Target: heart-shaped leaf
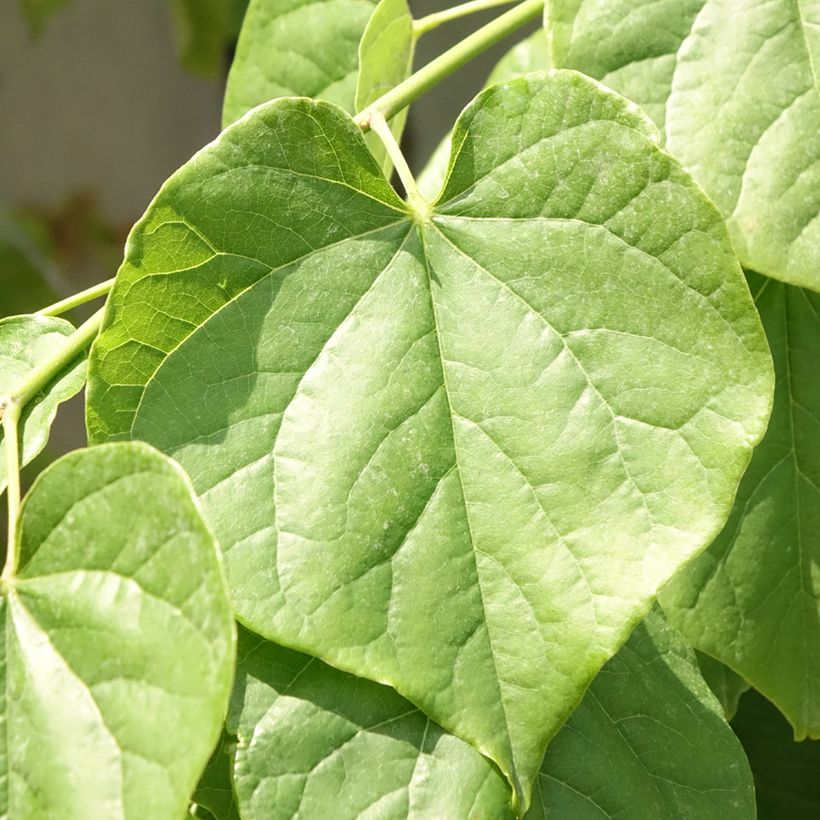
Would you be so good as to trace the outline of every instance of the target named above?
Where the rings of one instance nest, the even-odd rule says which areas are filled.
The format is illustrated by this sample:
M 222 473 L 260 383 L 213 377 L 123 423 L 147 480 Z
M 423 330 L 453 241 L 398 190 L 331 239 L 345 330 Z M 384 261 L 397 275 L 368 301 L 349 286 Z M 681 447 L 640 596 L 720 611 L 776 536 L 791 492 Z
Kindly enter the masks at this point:
M 74 327 L 63 319 L 31 315 L 12 317 L 0 320 L 0 398 L 12 390 L 58 345 L 74 331 Z M 21 441 L 20 454 L 21 465 L 29 463 L 45 446 L 59 404 L 77 394 L 85 383 L 86 365 L 85 356 L 80 356 L 51 382 L 24 410 L 19 427 Z M 7 480 L 6 449 L 4 434 L 0 428 L 0 493 L 5 488 Z
M 313 658 L 279 647 L 241 630 L 238 673 L 227 728 L 237 736 L 231 753 L 219 755 L 220 772 L 211 774 L 220 796 L 218 817 L 227 817 L 237 810 L 226 801 L 232 768 L 241 817 L 361 817 L 369 811 L 383 818 L 452 817 L 502 818 L 510 815 L 510 792 L 499 772 L 471 747 L 445 732 L 389 688 L 342 673 Z M 627 811 L 631 820 L 722 816 L 728 820 L 749 820 L 754 817 L 754 790 L 744 753 L 699 673 L 692 651 L 660 615 L 651 614 L 596 677 L 579 706 L 549 746 L 538 777 L 534 803 L 526 818 L 612 818 Z
M 12 817 L 110 818 L 183 816 L 189 796 L 218 735 L 231 683 L 235 639 L 216 548 L 183 473 L 165 457 L 143 444 L 119 444 L 75 452 L 52 465 L 40 476 L 23 504 L 18 539 L 19 570 L 4 584 L 0 600 L 5 620 L 3 686 L 0 814 Z
M 726 527 L 711 547 L 664 590 L 662 601 L 667 612 L 694 645 L 726 663 L 779 706 L 794 727 L 796 738 L 820 737 L 820 581 L 816 570 L 820 557 L 820 295 L 750 273 L 750 282 L 771 346 L 777 377 L 774 408 L 767 434 L 756 452 L 739 488 L 736 504 Z
M 800 0 L 680 0 L 546 0 L 546 19 L 555 67 L 575 68 L 595 77 L 641 105 L 665 132 L 666 146 L 694 176 L 727 218 L 729 231 L 741 261 L 750 268 L 796 285 L 820 290 L 820 108 L 820 6 Z
M 765 338 L 718 213 L 674 160 L 653 144 L 645 117 L 624 100 L 572 71 L 526 77 L 481 93 L 455 128 L 453 158 L 444 192 L 432 213 L 412 212 L 386 184 L 351 119 L 329 104 L 287 99 L 259 108 L 200 153 L 167 183 L 132 235 L 94 352 L 87 417 L 93 440 L 139 437 L 178 457 L 194 481 L 224 551 L 237 614 L 260 634 L 363 676 L 391 684 L 434 719 L 496 760 L 525 804 L 546 744 L 578 701 L 593 676 L 648 609 L 659 586 L 712 539 L 726 520 L 740 476 L 768 417 L 772 376 Z

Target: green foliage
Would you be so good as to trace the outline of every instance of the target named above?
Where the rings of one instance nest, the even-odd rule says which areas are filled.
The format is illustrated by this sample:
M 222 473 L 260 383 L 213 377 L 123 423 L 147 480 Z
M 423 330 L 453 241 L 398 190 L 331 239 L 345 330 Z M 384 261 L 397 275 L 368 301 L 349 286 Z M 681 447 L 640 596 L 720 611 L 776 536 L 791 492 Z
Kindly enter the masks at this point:
M 240 35 L 226 90 L 223 113 L 223 125 L 229 125 L 255 106 L 278 97 L 303 96 L 329 100 L 350 113 L 354 112 L 359 74 L 359 45 L 376 6 L 376 0 L 251 0 Z
M 52 465 L 38 479 L 24 504 L 18 535 L 18 568 L 1 586 L 6 639 L 2 667 L 4 728 L 0 777 L 0 813 L 13 817 L 178 817 L 183 813 L 190 793 L 216 739 L 232 679 L 234 636 L 217 551 L 183 473 L 163 456 L 144 445 L 128 443 L 75 452 Z
M 774 408 L 766 437 L 758 447 L 738 491 L 737 503 L 724 531 L 698 560 L 663 593 L 663 605 L 695 645 L 727 664 L 778 705 L 792 724 L 797 738 L 820 737 L 820 581 L 815 570 L 820 558 L 820 414 L 820 295 L 750 273 L 749 279 L 773 355 L 777 378 Z
M 18 382 L 32 371 L 54 346 L 72 333 L 75 328 L 68 322 L 59 318 L 30 315 L 0 319 L 0 397 L 12 390 Z M 75 395 L 82 389 L 85 382 L 86 361 L 84 356 L 80 356 L 40 392 L 35 401 L 27 406 L 21 420 L 21 464 L 27 464 L 42 451 L 47 442 L 50 428 L 54 420 L 59 404 Z M 6 487 L 7 473 L 6 448 L 4 433 L 0 428 L 0 493 Z
M 511 82 L 484 92 L 458 121 L 449 176 L 433 218 L 407 211 L 377 171 L 352 120 L 328 104 L 284 99 L 259 109 L 224 134 L 169 181 L 133 234 L 92 359 L 88 406 L 92 441 L 137 437 L 176 457 L 190 475 L 223 548 L 237 614 L 258 633 L 394 687 L 446 728 L 473 742 L 501 765 L 525 804 L 544 749 L 598 670 L 649 607 L 656 590 L 722 526 L 752 446 L 762 433 L 769 407 L 770 373 L 764 338 L 719 216 L 677 165 L 653 143 L 640 112 L 576 74 L 559 73 Z M 583 290 L 584 302 L 565 297 Z
M 789 283 L 820 290 L 820 102 L 820 4 L 812 0 L 733 0 L 547 0 L 545 17 L 555 66 L 581 70 L 640 104 L 664 131 L 666 146 L 692 174 L 723 213 L 739 258 L 745 266 Z
M 0 410 L 7 435 L 22 434 L 22 463 L 43 447 L 57 404 L 83 386 L 83 350 L 97 333 L 88 370 L 87 420 L 91 447 L 48 468 L 20 507 L 16 448 L 0 451 L 13 538 L 0 586 L 7 622 L 0 814 L 21 816 L 203 818 L 362 817 L 754 820 L 756 783 L 760 818 L 815 816 L 820 806 L 809 780 L 818 746 L 793 743 L 779 715 L 749 685 L 778 704 L 799 737 L 820 735 L 820 638 L 817 573 L 820 309 L 818 276 L 818 6 L 810 3 L 699 0 L 547 0 L 546 26 L 508 51 L 415 183 L 398 143 L 409 103 L 471 58 L 542 13 L 540 0 L 524 0 L 411 75 L 416 40 L 441 23 L 500 3 L 482 0 L 414 21 L 405 0 L 251 0 L 227 87 L 224 132 L 167 181 L 131 235 L 107 308 L 77 329 L 59 319 L 20 315 L 0 322 Z M 188 66 L 205 72 L 218 65 L 241 15 L 243 0 L 173 1 Z M 30 280 L 30 260 L 0 248 L 0 274 Z M 104 283 L 45 310 L 54 315 L 109 289 Z M 403 202 L 388 183 L 394 164 L 408 197 Z M 775 278 L 743 273 L 735 256 Z M 237 659 L 233 616 L 241 621 Z
M 37 248 L 26 233 L 11 218 L 0 215 L 0 301 L 0 319 L 34 311 L 47 304 L 56 301 L 57 296 L 49 280 L 46 264 Z

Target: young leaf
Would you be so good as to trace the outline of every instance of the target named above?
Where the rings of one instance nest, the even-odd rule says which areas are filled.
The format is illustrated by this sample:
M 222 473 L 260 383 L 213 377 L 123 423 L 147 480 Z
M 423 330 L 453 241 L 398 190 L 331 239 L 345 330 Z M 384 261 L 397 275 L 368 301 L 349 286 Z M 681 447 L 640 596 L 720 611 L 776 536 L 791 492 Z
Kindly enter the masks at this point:
M 458 120 L 449 179 L 433 214 L 410 212 L 382 178 L 353 122 L 335 106 L 304 100 L 277 100 L 236 124 L 168 181 L 134 232 L 94 350 L 87 419 L 93 441 L 139 437 L 178 457 L 192 477 L 225 553 L 236 610 L 245 623 L 272 640 L 317 655 L 339 668 L 392 685 L 439 723 L 496 760 L 525 803 L 544 748 L 597 672 L 647 610 L 659 586 L 721 530 L 751 449 L 765 430 L 772 379 L 765 338 L 718 213 L 674 160 L 654 145 L 646 119 L 628 102 L 572 71 L 522 78 L 484 91 Z
M 547 0 L 546 21 L 555 66 L 582 70 L 640 104 L 665 132 L 667 147 L 688 169 L 724 214 L 738 255 L 745 266 L 790 283 L 820 290 L 820 102 L 820 6 L 793 0 L 734 0 Z
M 659 613 L 653 612 L 634 632 L 627 643 L 596 677 L 582 702 L 547 749 L 529 818 L 569 818 L 581 820 L 623 816 L 633 820 L 656 820 L 660 818 L 723 818 L 727 820 L 754 820 L 755 798 L 750 769 L 741 746 L 722 716 L 722 711 L 700 674 L 694 653 Z
M 283 96 L 306 96 L 331 101 L 353 114 L 357 92 L 360 42 L 373 13 L 377 0 L 251 0 L 245 17 L 227 84 L 223 113 L 223 126 L 229 125 L 258 104 Z
M 75 329 L 68 321 L 58 318 L 29 315 L 12 317 L 0 320 L 0 398 L 16 387 L 23 378 Z M 20 449 L 21 466 L 28 463 L 44 449 L 59 404 L 77 394 L 85 384 L 86 362 L 82 355 L 44 390 L 42 394 L 25 408 L 20 425 L 22 445 Z M 0 429 L 0 492 L 6 488 L 7 474 L 4 434 Z
M 359 66 L 354 109 L 351 113 L 361 111 L 411 74 L 414 53 L 415 41 L 412 18 L 406 0 L 380 0 L 364 32 L 359 49 Z M 389 178 L 392 165 L 383 144 L 375 133 L 369 133 L 366 138 L 370 150 L 383 167 L 385 175 Z M 391 129 L 398 142 L 404 127 L 408 109 L 404 109 L 391 120 Z
M 820 768 L 820 742 L 812 741 L 794 742 L 789 727 L 775 707 L 753 689 L 741 698 L 740 707 L 732 725 L 744 747 L 754 776 L 757 804 L 757 820 L 809 820 L 820 816 L 820 779 L 816 776 Z
M 750 273 L 750 281 L 772 351 L 777 377 L 774 408 L 767 434 L 755 453 L 738 491 L 737 501 L 727 526 L 708 551 L 684 571 L 663 593 L 662 601 L 668 614 L 695 646 L 727 664 L 778 705 L 794 727 L 796 738 L 820 737 L 820 620 L 818 613 L 820 582 L 815 569 L 820 558 L 820 379 L 820 295 Z
M 234 651 L 233 627 L 215 545 L 181 469 L 144 444 L 120 444 L 74 452 L 52 465 L 40 476 L 23 504 L 18 540 L 19 569 L 4 585 L 0 602 L 6 619 L 2 679 L 4 689 L 0 813 L 12 817 L 110 818 L 183 816 L 192 789 L 218 735 L 230 689 Z
M 701 652 L 696 652 L 699 666 L 702 675 L 712 691 L 720 702 L 727 720 L 731 720 L 737 712 L 738 705 L 741 695 L 750 689 L 750 684 L 744 679 L 724 664 L 708 655 Z
M 242 629 L 239 641 L 237 678 L 227 729 L 238 736 L 233 775 L 240 816 L 247 818 L 333 817 L 338 820 L 369 815 L 384 818 L 447 818 L 480 817 L 512 820 L 509 785 L 499 771 L 471 746 L 444 731 L 392 689 L 333 669 L 317 659 L 276 646 Z

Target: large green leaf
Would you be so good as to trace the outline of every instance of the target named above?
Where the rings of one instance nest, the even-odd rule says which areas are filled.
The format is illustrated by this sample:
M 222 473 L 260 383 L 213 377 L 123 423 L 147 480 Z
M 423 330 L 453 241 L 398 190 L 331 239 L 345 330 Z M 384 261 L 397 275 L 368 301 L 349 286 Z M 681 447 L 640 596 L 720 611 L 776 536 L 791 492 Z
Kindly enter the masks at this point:
M 12 317 L 0 320 L 0 397 L 16 388 L 22 379 L 30 372 L 75 330 L 69 322 L 58 318 L 29 315 Z M 80 356 L 25 407 L 19 426 L 21 465 L 27 464 L 42 451 L 46 444 L 59 404 L 77 394 L 85 383 L 86 365 L 85 356 Z M 0 493 L 5 488 L 7 479 L 6 446 L 3 432 L 0 428 Z
M 583 700 L 547 750 L 538 779 L 538 786 L 529 818 L 564 818 L 575 820 L 626 817 L 630 820 L 685 820 L 693 819 L 754 820 L 755 800 L 750 768 L 738 740 L 722 717 L 722 711 L 699 672 L 696 657 L 677 632 L 657 613 L 651 613 L 617 654 L 596 677 Z
M 240 631 L 240 661 L 228 727 L 237 737 L 234 778 L 243 817 L 359 817 L 369 813 L 384 818 L 501 818 L 509 815 L 509 790 L 496 768 L 469 746 L 445 732 L 389 688 L 339 672 L 312 658 L 274 645 Z M 652 613 L 615 657 L 609 661 L 549 747 L 539 773 L 536 796 L 527 820 L 546 817 L 579 820 L 624 815 L 633 820 L 722 817 L 726 820 L 748 820 L 754 817 L 754 790 L 744 753 L 699 674 L 692 652 L 660 616 Z M 228 782 L 231 762 L 222 754 L 220 780 Z M 225 804 L 216 816 L 225 818 L 235 809 Z
M 763 433 L 770 405 L 771 368 L 763 332 L 719 215 L 677 163 L 653 143 L 644 117 L 623 99 L 573 72 L 559 72 L 516 80 L 483 92 L 458 120 L 449 178 L 433 216 L 410 212 L 383 179 L 352 120 L 329 103 L 285 99 L 261 108 L 226 132 L 168 181 L 133 233 L 92 358 L 88 422 L 93 441 L 138 437 L 176 456 L 191 476 L 223 547 L 237 614 L 266 638 L 321 657 L 335 666 L 392 685 L 441 724 L 496 760 L 525 801 L 546 744 L 579 700 L 588 683 L 649 607 L 658 587 L 721 530 L 752 447 Z
M 325 99 L 338 105 L 350 113 L 354 113 L 358 78 L 360 42 L 373 13 L 377 0 L 251 0 L 241 31 L 235 57 L 230 72 L 224 101 L 223 126 L 232 123 L 256 105 L 282 96 L 303 96 Z
M 816 820 L 820 815 L 820 742 L 812 741 L 794 742 L 788 725 L 773 705 L 757 692 L 751 690 L 741 698 L 739 712 L 731 723 L 745 749 L 753 772 L 757 798 L 758 820 Z
M 695 177 L 725 215 L 739 258 L 748 267 L 793 284 L 820 290 L 820 106 L 820 3 L 812 0 L 546 0 L 546 19 L 555 66 L 582 70 L 641 104 L 665 132 L 667 147 Z
M 723 533 L 704 554 L 663 592 L 664 607 L 694 645 L 728 664 L 779 706 L 792 724 L 797 737 L 820 737 L 820 582 L 816 569 L 820 558 L 820 310 L 819 295 L 752 274 L 750 280 L 774 357 L 777 379 L 774 408 L 768 431 L 740 485 L 736 505 Z
M 18 533 L 19 569 L 3 586 L 1 604 L 5 620 L 2 666 L 2 718 L 0 810 L 3 816 L 77 818 L 180 817 L 219 732 L 231 684 L 235 639 L 216 548 L 182 471 L 168 459 L 143 444 L 119 444 L 75 452 L 55 463 L 40 476 L 24 503 Z

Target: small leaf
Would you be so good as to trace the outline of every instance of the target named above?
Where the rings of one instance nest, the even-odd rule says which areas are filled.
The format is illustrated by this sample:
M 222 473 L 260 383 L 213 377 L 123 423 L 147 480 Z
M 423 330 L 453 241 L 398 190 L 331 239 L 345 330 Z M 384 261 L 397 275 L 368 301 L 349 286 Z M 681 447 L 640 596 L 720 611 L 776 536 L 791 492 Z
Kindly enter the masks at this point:
M 774 408 L 766 437 L 756 450 L 740 486 L 734 509 L 724 530 L 711 547 L 665 589 L 661 599 L 668 615 L 694 645 L 728 665 L 779 706 L 791 723 L 798 739 L 820 736 L 820 582 L 816 570 L 820 557 L 820 300 L 820 295 L 749 273 L 749 278 L 773 355 L 777 378 Z
M 350 113 L 361 111 L 406 78 L 412 70 L 415 42 L 412 17 L 406 0 L 380 0 L 364 32 L 359 49 L 359 66 L 354 109 Z M 375 133 L 368 133 L 366 140 L 369 147 L 389 179 L 392 166 L 382 142 Z M 391 129 L 397 141 L 401 138 L 407 115 L 407 108 L 390 120 Z
M 63 319 L 31 315 L 12 317 L 0 320 L 0 396 L 7 394 L 30 372 L 74 331 L 74 327 Z M 77 394 L 84 387 L 86 370 L 85 356 L 81 356 L 49 384 L 39 396 L 26 406 L 19 426 L 22 445 L 20 449 L 21 466 L 28 463 L 44 449 L 59 404 Z M 3 432 L 0 428 L 0 492 L 5 489 L 7 480 L 6 449 Z
M 216 740 L 229 693 L 234 655 L 233 629 L 215 545 L 192 496 L 189 483 L 177 466 L 144 444 L 119 444 L 75 452 L 55 463 L 40 476 L 24 503 L 18 536 L 20 568 L 4 586 L 1 604 L 6 622 L 2 676 L 4 690 L 0 814 L 12 817 L 110 818 L 183 816 L 190 794 Z
M 758 820 L 809 820 L 820 817 L 820 778 L 816 775 L 820 769 L 820 742 L 812 741 L 794 742 L 789 726 L 775 707 L 753 689 L 741 698 L 738 713 L 731 724 L 745 749 L 754 777 L 757 800 Z
M 659 613 L 653 612 L 635 631 L 622 649 L 599 673 L 579 706 L 549 746 L 541 768 L 536 796 L 528 820 L 539 818 L 566 818 L 581 820 L 623 816 L 633 820 L 657 820 L 661 818 L 722 818 L 726 820 L 754 820 L 755 800 L 751 774 L 742 747 L 723 718 L 721 708 L 700 675 L 694 653 Z
M 270 820 L 309 817 L 357 818 L 369 814 L 383 818 L 512 818 L 509 786 L 499 770 L 469 745 L 447 733 L 390 688 L 336 670 L 311 657 L 269 643 L 245 631 L 240 631 L 238 675 L 227 729 L 238 736 L 234 776 L 240 815 Z
M 727 720 L 731 720 L 736 714 L 740 697 L 750 689 L 750 684 L 724 664 L 702 652 L 696 652 L 701 673 L 712 691 L 720 702 Z
M 431 220 L 409 211 L 385 182 L 350 117 L 327 103 L 287 99 L 260 108 L 228 130 L 168 182 L 135 230 L 108 305 L 105 327 L 94 348 L 87 417 L 92 440 L 138 437 L 181 459 L 223 547 L 237 613 L 258 633 L 364 677 L 390 684 L 442 725 L 497 761 L 525 804 L 544 749 L 598 671 L 649 608 L 660 585 L 713 538 L 725 522 L 742 472 L 765 427 L 770 405 L 771 367 L 762 329 L 718 213 L 679 166 L 653 143 L 653 128 L 633 105 L 572 71 L 522 78 L 484 91 L 457 122 L 450 176 Z
M 223 113 L 223 125 L 227 126 L 257 105 L 279 97 L 302 96 L 324 99 L 337 104 L 349 113 L 354 113 L 358 78 L 360 42 L 374 11 L 377 0 L 251 0 L 244 21 L 227 85 Z
M 820 5 L 799 0 L 663 0 L 546 0 L 545 19 L 555 66 L 586 72 L 641 105 L 665 132 L 666 146 L 692 174 L 724 214 L 740 261 L 746 266 L 792 284 L 820 290 L 820 73 Z

